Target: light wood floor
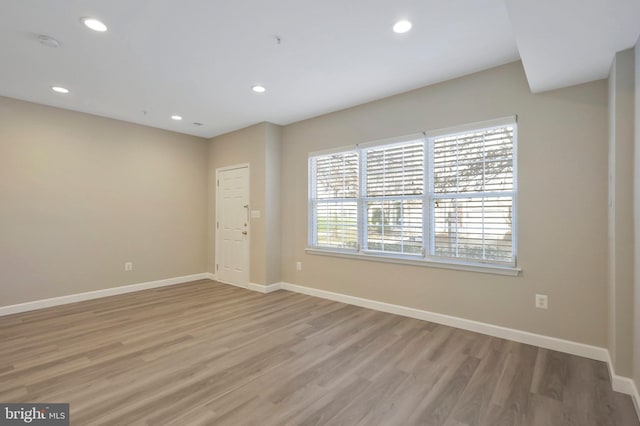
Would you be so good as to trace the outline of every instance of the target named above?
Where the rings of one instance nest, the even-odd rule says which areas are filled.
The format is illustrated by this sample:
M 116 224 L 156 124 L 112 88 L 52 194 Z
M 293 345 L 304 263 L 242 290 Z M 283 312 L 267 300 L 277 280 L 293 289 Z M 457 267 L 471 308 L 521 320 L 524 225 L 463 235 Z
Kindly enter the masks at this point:
M 265 295 L 209 281 L 197 282 L 85 302 L 0 318 L 0 402 L 70 402 L 72 425 L 109 424 L 192 425 L 199 424 L 232 425 L 468 425 L 639 425 L 629 396 L 613 392 L 604 363 L 434 324 L 283 291 Z

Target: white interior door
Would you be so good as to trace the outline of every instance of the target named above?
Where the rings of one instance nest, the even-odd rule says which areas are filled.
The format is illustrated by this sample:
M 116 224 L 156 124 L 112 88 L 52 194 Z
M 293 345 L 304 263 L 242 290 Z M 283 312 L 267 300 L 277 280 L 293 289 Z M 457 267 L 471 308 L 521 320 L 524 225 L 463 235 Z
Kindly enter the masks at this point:
M 249 169 L 247 165 L 234 168 L 217 169 L 217 178 L 216 209 L 216 276 L 219 281 L 247 287 L 249 282 L 249 202 Z

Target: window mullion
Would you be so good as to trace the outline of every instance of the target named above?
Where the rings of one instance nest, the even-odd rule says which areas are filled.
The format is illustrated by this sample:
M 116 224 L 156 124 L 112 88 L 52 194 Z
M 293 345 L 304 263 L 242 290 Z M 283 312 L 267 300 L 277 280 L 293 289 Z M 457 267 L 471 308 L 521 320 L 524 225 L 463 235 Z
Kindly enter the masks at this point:
M 360 149 L 356 149 L 359 169 L 357 199 L 358 197 L 358 228 L 357 239 L 358 237 L 357 250 L 360 252 L 366 248 L 367 228 L 367 215 L 366 206 L 363 200 L 366 195 L 366 178 L 367 174 L 366 159 L 365 160 L 366 153 Z
M 315 247 L 317 244 L 317 221 L 316 184 L 317 181 L 316 176 L 316 163 L 315 159 L 309 159 L 309 166 L 311 170 L 311 175 L 309 181 L 309 201 L 308 205 L 311 213 L 310 216 L 310 223 L 308 223 L 308 238 L 311 243 L 311 245 Z
M 424 154 L 425 170 L 425 175 L 423 183 L 425 188 L 424 195 L 424 200 L 426 208 L 423 208 L 423 241 L 426 246 L 425 255 L 433 255 L 435 252 L 435 220 L 434 216 L 435 212 L 434 205 L 434 190 L 435 180 L 433 164 L 434 158 L 434 146 L 432 138 L 425 138 L 425 150 Z
M 482 189 L 486 194 L 486 133 L 483 131 L 482 140 Z M 486 250 L 485 227 L 485 196 L 482 199 L 482 217 L 481 221 L 482 225 L 482 259 L 486 259 Z

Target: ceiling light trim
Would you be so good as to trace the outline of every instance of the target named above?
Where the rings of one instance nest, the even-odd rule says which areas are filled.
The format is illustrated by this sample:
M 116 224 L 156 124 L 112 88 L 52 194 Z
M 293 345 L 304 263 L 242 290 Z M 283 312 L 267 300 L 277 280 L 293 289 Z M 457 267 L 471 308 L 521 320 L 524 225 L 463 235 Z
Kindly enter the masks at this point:
M 51 90 L 57 93 L 63 94 L 67 94 L 70 93 L 70 90 L 62 86 L 51 86 Z
M 84 25 L 88 28 L 94 31 L 99 32 L 105 32 L 109 29 L 108 28 L 102 21 L 96 18 L 90 17 L 83 17 L 81 20 Z
M 394 24 L 393 29 L 394 32 L 399 34 L 403 34 L 409 32 L 412 28 L 412 24 L 410 21 L 406 20 L 399 20 Z

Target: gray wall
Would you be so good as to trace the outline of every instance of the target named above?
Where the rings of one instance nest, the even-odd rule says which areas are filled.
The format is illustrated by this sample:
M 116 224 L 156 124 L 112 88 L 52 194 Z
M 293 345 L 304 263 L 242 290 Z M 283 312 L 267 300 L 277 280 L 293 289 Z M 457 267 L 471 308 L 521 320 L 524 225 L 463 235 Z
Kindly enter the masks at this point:
M 521 63 L 517 62 L 486 71 L 284 127 L 282 135 L 282 224 L 286 224 L 286 236 L 282 241 L 282 281 L 320 289 L 396 304 L 600 346 L 607 344 L 607 118 L 607 82 L 600 81 L 536 95 L 530 93 Z M 519 198 L 518 211 L 519 265 L 523 270 L 521 277 L 513 277 L 347 259 L 306 254 L 307 236 L 307 157 L 309 152 L 506 116 L 515 114 L 519 116 Z M 549 294 L 548 311 L 533 308 L 535 293 Z M 303 271 L 295 271 L 295 261 L 303 261 Z
M 634 237 L 633 209 L 634 197 L 633 189 L 634 169 L 633 131 L 634 75 L 634 53 L 632 48 L 617 54 L 611 69 L 609 81 L 609 213 L 608 217 L 609 247 L 609 339 L 608 344 L 616 374 L 632 377 L 633 323 Z
M 98 117 L 0 97 L 0 306 L 204 272 L 206 267 L 207 142 L 202 139 Z M 125 261 L 134 261 L 134 271 L 124 272 Z

